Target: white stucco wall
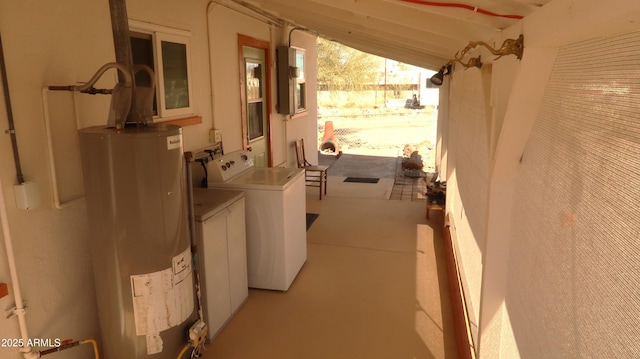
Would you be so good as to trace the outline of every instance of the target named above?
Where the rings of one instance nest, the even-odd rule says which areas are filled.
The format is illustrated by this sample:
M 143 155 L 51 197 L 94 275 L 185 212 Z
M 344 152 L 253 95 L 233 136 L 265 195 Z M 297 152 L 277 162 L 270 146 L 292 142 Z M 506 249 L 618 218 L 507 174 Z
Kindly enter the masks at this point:
M 36 209 L 27 211 L 16 209 L 12 186 L 17 183 L 9 135 L 0 136 L 0 178 L 6 201 L 19 278 L 24 298 L 28 301 L 27 324 L 31 338 L 99 338 L 98 320 L 89 250 L 90 235 L 87 222 L 84 200 L 78 200 L 59 210 L 53 204 L 45 128 L 42 89 L 49 85 L 69 85 L 85 82 L 104 64 L 115 60 L 108 2 L 89 2 L 77 0 L 63 0 L 55 2 L 0 1 L 0 25 L 21 162 L 26 179 L 37 183 L 41 196 L 41 205 Z M 195 115 L 202 117 L 202 123 L 183 128 L 184 150 L 196 150 L 209 145 L 209 128 L 222 129 L 225 151 L 241 150 L 239 79 L 237 55 L 237 33 L 272 42 L 273 76 L 275 76 L 275 47 L 284 43 L 283 30 L 234 10 L 202 0 L 174 1 L 130 0 L 127 4 L 129 18 L 191 32 L 191 66 L 193 75 Z M 308 100 L 310 111 L 304 116 L 287 122 L 275 112 L 275 77 L 272 81 L 274 93 L 271 112 L 274 165 L 294 165 L 293 140 L 305 136 L 311 144 L 316 135 L 315 71 L 310 71 Z M 73 133 L 76 119 L 82 127 L 106 124 L 109 96 L 76 94 L 78 111 L 74 114 L 72 93 L 50 93 L 45 96 L 51 107 L 51 119 L 54 130 L 71 127 Z M 292 45 L 307 48 L 307 69 L 315 69 L 315 37 L 305 33 L 295 32 Z M 10 295 L 0 299 L 0 307 L 9 309 L 13 304 L 12 290 L 4 245 L 0 249 L 0 282 L 9 284 Z M 16 338 L 20 336 L 16 318 L 0 318 L 0 338 Z M 78 164 L 71 159 L 57 162 L 59 173 L 68 173 L 77 182 L 79 174 Z M 65 352 L 64 356 L 71 359 L 91 357 L 91 346 L 83 346 Z M 110 70 L 95 87 L 111 88 L 115 82 L 115 70 Z M 0 97 L 0 129 L 7 130 L 7 117 L 4 104 L 4 97 Z M 74 137 L 70 136 L 58 146 L 64 151 L 75 151 Z M 20 354 L 9 348 L 0 348 L 0 358 L 21 358 Z M 71 191 L 82 190 L 80 182 L 71 183 Z
M 27 180 L 35 181 L 40 189 L 43 206 L 31 211 L 17 210 L 14 204 L 13 186 L 16 182 L 14 164 L 8 136 L 0 136 L 0 174 L 7 205 L 19 277 L 23 296 L 28 302 L 27 324 L 31 338 L 83 338 L 98 337 L 97 316 L 90 259 L 88 253 L 89 237 L 83 202 L 60 211 L 54 210 L 51 203 L 50 178 L 47 168 L 47 155 L 41 96 L 41 88 L 48 84 L 69 84 L 88 79 L 101 65 L 114 59 L 112 47 L 108 3 L 92 4 L 80 1 L 68 1 L 65 5 L 34 2 L 0 2 L 0 32 L 2 36 L 11 99 L 23 171 Z M 8 319 L 0 319 L 0 338 L 20 338 L 15 317 Z M 0 358 L 16 358 L 21 357 L 12 348 L 0 348 Z M 6 262 L 2 256 L 0 268 L 1 282 L 9 282 Z M 0 299 L 0 307 L 9 308 L 13 303 L 13 289 L 10 285 L 10 296 Z M 105 102 L 99 100 L 85 105 L 97 112 L 103 110 Z M 91 348 L 83 348 L 69 355 L 74 359 L 89 355 Z M 4 108 L 0 112 L 0 122 L 4 132 L 7 127 L 7 117 Z
M 242 149 L 242 143 L 240 115 L 240 91 L 237 67 L 237 34 L 245 35 L 263 41 L 271 42 L 271 70 L 274 77 L 276 73 L 276 47 L 288 44 L 288 34 L 291 28 L 287 26 L 282 27 L 268 24 L 257 19 L 245 16 L 235 10 L 222 5 L 213 4 L 210 8 L 208 17 L 211 37 L 213 93 L 212 97 L 214 105 L 213 122 L 216 128 L 222 129 L 225 151 L 233 151 Z M 317 67 L 315 37 L 305 32 L 293 31 L 291 45 L 306 49 L 308 98 L 308 110 L 304 115 L 291 119 L 277 113 L 276 78 L 272 79 L 271 87 L 272 92 L 270 117 L 273 161 L 273 166 L 295 167 L 295 153 L 292 141 L 303 136 L 308 141 L 315 138 L 315 127 L 317 122 L 316 71 L 308 71 Z
M 266 23 L 247 17 L 236 11 L 221 5 L 212 5 L 209 12 L 212 60 L 213 104 L 214 102 L 213 122 L 216 128 L 222 131 L 223 140 L 225 151 L 229 152 L 242 149 L 242 131 L 239 75 L 237 58 L 238 54 L 238 33 L 264 41 L 271 41 L 271 27 Z

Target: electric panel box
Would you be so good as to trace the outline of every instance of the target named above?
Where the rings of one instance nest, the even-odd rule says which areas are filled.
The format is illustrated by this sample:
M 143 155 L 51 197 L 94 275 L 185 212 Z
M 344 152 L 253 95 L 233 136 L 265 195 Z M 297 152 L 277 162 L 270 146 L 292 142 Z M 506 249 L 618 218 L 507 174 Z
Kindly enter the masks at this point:
M 295 48 L 284 46 L 279 46 L 276 50 L 277 80 L 278 98 L 277 110 L 279 114 L 295 114 L 295 84 L 296 78 L 295 74 L 296 64 L 296 52 Z

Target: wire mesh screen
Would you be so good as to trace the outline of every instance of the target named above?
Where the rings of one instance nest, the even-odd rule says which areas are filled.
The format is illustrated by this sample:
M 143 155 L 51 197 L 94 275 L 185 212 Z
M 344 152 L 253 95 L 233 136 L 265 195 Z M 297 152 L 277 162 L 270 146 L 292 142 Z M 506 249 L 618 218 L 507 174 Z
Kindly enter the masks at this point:
M 523 156 L 515 194 L 512 222 L 513 236 L 510 249 L 509 278 L 506 303 L 519 352 L 523 358 L 632 358 L 640 355 L 640 220 L 640 33 L 631 33 L 613 37 L 596 39 L 560 48 L 535 126 Z
M 460 267 L 472 335 L 476 338 L 480 304 L 483 266 L 482 257 L 486 241 L 489 170 L 489 144 L 483 79 L 481 71 L 476 68 L 456 74 L 456 80 L 452 85 L 452 92 L 455 92 L 455 98 L 465 99 L 459 103 L 452 103 L 451 120 L 449 131 L 449 148 L 455 147 L 454 153 L 449 153 L 449 166 L 453 166 L 456 172 L 457 188 L 448 191 L 454 202 L 452 207 L 459 214 L 453 222 L 456 228 L 456 244 L 460 249 Z

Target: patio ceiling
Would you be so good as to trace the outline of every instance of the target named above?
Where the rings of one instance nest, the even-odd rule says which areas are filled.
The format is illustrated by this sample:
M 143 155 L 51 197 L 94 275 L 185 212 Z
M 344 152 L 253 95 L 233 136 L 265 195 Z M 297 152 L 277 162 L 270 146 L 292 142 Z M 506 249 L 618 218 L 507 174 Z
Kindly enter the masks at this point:
M 529 15 L 551 0 L 442 0 L 438 2 L 419 0 L 232 0 L 238 4 L 312 31 L 323 37 L 366 52 L 436 71 L 471 41 L 488 41 L 500 31 L 519 21 L 519 18 Z

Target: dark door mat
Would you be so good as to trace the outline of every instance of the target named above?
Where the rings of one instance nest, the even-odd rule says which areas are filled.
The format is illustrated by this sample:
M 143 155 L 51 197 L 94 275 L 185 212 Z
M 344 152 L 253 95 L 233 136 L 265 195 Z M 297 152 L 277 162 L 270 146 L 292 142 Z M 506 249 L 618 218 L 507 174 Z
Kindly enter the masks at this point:
M 309 229 L 314 222 L 319 216 L 319 214 L 313 213 L 306 213 L 306 229 L 309 230 Z
M 348 177 L 343 181 L 345 182 L 364 183 L 374 183 L 372 184 L 378 183 L 379 179 L 379 178 L 356 177 Z

